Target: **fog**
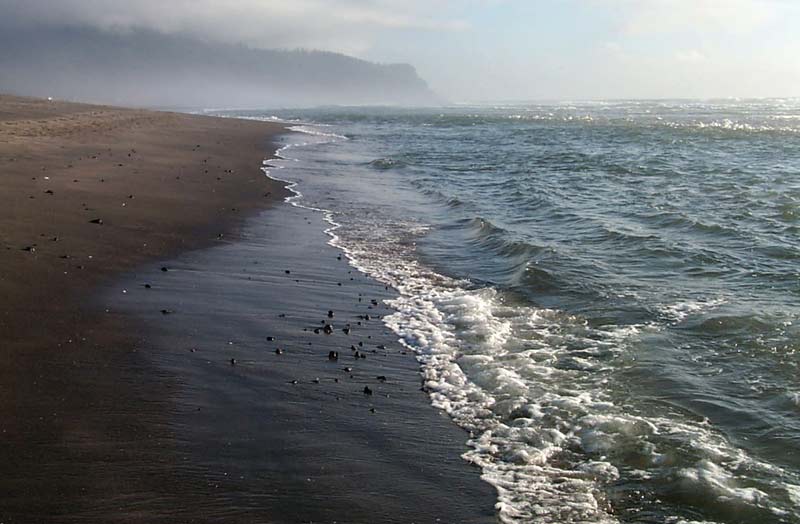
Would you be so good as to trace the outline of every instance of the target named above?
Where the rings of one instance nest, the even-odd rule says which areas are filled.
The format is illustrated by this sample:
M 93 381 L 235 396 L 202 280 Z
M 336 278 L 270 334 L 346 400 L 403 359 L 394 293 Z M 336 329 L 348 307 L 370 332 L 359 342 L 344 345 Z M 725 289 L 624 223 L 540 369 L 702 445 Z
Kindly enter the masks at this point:
M 147 30 L 109 32 L 88 28 L 40 28 L 6 29 L 0 34 L 0 92 L 103 103 L 157 107 L 205 108 L 214 107 L 241 108 L 303 106 L 331 104 L 377 104 L 422 105 L 436 103 L 437 99 L 410 65 L 380 65 L 330 52 L 255 50 L 243 46 L 204 42 L 188 36 L 167 35 Z
M 42 94 L 48 90 L 78 98 L 157 105 L 233 105 L 357 103 L 425 104 L 438 101 L 629 98 L 800 97 L 800 42 L 796 37 L 800 3 L 793 0 L 161 0 L 0 0 L 0 89 Z M 278 53 L 274 50 L 314 49 L 329 53 Z M 347 59 L 330 53 L 340 53 L 360 60 Z M 388 67 L 376 64 L 411 64 Z

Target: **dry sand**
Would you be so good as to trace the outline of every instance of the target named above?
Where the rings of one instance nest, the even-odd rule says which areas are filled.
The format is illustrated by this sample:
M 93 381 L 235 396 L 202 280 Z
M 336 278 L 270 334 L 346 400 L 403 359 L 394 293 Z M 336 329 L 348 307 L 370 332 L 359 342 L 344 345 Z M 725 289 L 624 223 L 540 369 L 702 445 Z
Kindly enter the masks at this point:
M 157 467 L 170 459 L 164 400 L 171 386 L 169 377 L 154 377 L 136 351 L 136 326 L 113 318 L 86 299 L 103 284 L 143 263 L 209 244 L 234 235 L 243 218 L 281 198 L 284 189 L 264 176 L 259 167 L 273 147 L 270 141 L 285 128 L 275 124 L 0 96 L 0 360 L 0 522 L 65 521 L 95 497 L 120 498 L 119 521 L 137 518 L 137 508 L 126 504 L 124 495 L 142 488 L 155 491 L 171 482 L 168 467 Z

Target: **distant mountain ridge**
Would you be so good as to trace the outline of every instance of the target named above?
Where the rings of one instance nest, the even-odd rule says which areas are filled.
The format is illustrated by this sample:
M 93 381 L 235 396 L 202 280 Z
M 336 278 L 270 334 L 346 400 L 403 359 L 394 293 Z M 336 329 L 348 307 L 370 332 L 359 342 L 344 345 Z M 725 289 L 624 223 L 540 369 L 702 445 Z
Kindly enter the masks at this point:
M 25 30 L 0 30 L 0 91 L 33 96 L 50 96 L 90 102 L 168 107 L 257 107 L 339 105 L 429 105 L 442 102 L 410 64 L 378 64 L 336 53 L 320 51 L 251 49 L 245 46 L 205 42 L 191 37 L 164 34 L 147 30 L 112 33 L 91 29 L 70 28 Z

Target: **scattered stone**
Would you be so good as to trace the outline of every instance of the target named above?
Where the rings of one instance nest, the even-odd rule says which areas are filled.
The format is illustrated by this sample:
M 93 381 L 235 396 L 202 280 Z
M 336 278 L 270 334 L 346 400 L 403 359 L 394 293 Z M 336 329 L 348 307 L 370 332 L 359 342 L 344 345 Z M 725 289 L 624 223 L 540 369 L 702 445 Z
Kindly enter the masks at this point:
M 339 356 L 339 353 L 336 351 L 330 351 L 328 356 L 329 360 L 338 360 Z
M 162 309 L 161 311 L 162 315 L 168 315 L 173 313 L 173 311 L 168 309 Z
M 275 350 L 275 354 L 279 355 L 283 354 L 283 350 L 279 348 L 276 348 Z
M 329 335 L 333 333 L 333 328 L 330 324 L 326 324 L 323 330 L 325 334 Z
M 27 246 L 21 249 L 24 251 L 30 252 L 32 253 L 36 251 L 36 250 L 35 246 Z
M 235 358 L 231 358 L 230 360 L 230 364 L 232 365 L 236 365 L 237 364 L 237 360 Z
M 318 377 L 313 380 L 313 381 L 315 384 L 319 384 L 320 383 L 320 379 Z
M 327 314 L 328 318 L 333 318 L 334 316 L 334 312 L 331 310 L 329 310 Z
M 349 335 L 351 330 L 351 329 L 349 326 L 342 329 L 342 330 L 344 334 Z
M 367 395 L 372 395 L 373 393 L 373 391 L 367 386 L 365 386 L 363 390 L 363 393 Z
M 349 373 L 352 372 L 352 368 L 350 367 L 347 367 L 343 368 L 343 372 L 344 371 Z
M 101 225 L 103 224 L 103 220 L 99 218 L 88 221 L 91 222 L 89 223 Z
M 292 272 L 289 270 L 285 270 L 285 274 L 289 274 Z
M 386 382 L 387 379 L 386 376 L 380 375 L 382 376 L 377 376 L 376 379 L 381 382 Z
M 151 284 L 144 284 L 144 288 L 147 289 L 151 289 Z
M 161 267 L 161 271 L 164 272 L 168 272 L 169 270 L 169 268 L 167 267 Z
M 275 337 L 273 336 L 267 336 L 266 339 L 268 341 L 274 341 L 275 339 Z

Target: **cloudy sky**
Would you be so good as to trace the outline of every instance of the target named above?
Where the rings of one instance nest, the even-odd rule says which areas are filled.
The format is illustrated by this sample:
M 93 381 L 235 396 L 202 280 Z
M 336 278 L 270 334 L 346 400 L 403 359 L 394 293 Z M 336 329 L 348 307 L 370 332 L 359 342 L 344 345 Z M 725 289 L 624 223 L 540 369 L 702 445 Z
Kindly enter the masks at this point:
M 0 24 L 16 24 L 92 26 L 113 32 L 142 27 L 169 33 L 186 33 L 207 39 L 267 48 L 310 48 L 337 51 L 374 61 L 412 63 L 435 90 L 451 100 L 546 99 L 800 96 L 800 0 L 0 0 Z

